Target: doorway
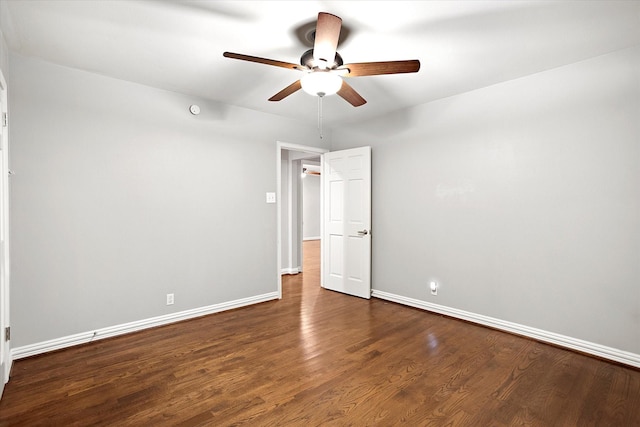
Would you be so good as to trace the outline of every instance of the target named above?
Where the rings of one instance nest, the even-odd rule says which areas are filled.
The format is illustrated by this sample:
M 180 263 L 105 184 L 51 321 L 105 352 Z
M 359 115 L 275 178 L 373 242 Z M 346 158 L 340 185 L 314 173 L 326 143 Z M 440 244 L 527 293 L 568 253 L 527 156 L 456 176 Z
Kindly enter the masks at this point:
M 303 195 L 304 189 L 302 183 L 303 165 L 317 165 L 319 171 L 322 161 L 321 156 L 328 150 L 300 145 L 277 142 L 277 190 L 276 194 L 277 212 L 277 261 L 278 295 L 282 299 L 282 274 L 297 274 L 303 270 L 303 250 L 304 232 L 303 221 L 304 217 L 303 202 Z M 309 235 L 308 237 L 315 237 L 316 243 L 321 245 L 322 227 L 320 201 L 319 199 L 317 217 L 320 228 L 314 236 Z M 319 264 L 323 264 L 320 256 Z
M 321 166 L 320 157 L 315 157 L 301 160 L 301 167 L 302 171 L 301 176 L 301 214 L 302 222 L 301 226 L 302 248 L 302 271 L 307 272 L 309 268 L 319 269 L 320 263 L 321 219 Z

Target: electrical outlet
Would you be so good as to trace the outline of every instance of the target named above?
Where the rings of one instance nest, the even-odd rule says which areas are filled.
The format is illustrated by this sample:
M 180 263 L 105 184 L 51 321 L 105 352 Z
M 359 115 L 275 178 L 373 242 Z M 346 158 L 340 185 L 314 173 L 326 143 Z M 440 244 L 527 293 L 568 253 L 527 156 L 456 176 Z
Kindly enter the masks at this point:
M 433 281 L 431 281 L 430 284 L 430 290 L 432 295 L 437 295 L 438 287 L 438 286 L 437 282 Z
M 170 293 L 166 295 L 166 305 L 173 305 L 174 303 L 174 294 L 172 293 Z

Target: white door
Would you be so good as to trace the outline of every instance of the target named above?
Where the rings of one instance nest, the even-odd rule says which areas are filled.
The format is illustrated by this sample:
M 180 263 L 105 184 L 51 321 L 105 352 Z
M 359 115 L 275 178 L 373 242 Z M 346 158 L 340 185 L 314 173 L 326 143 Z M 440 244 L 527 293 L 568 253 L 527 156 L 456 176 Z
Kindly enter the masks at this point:
M 371 295 L 371 150 L 369 146 L 327 153 L 323 155 L 322 183 L 323 189 L 323 263 L 323 288 L 369 299 Z

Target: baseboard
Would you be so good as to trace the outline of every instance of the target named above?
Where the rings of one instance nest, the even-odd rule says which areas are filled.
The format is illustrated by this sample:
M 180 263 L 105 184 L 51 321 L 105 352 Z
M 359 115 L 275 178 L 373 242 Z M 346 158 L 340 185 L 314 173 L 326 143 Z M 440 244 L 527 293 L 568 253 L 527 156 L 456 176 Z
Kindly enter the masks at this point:
M 12 349 L 11 353 L 14 360 L 32 356 L 97 340 L 112 337 L 185 320 L 219 312 L 251 305 L 276 299 L 278 299 L 278 292 L 270 293 L 242 299 L 198 308 L 118 325 L 68 336 L 16 348 Z
M 301 267 L 296 267 L 294 268 L 282 268 L 281 271 L 281 275 L 292 274 L 297 274 L 302 272 L 302 271 Z
M 310 241 L 315 240 L 319 240 L 322 238 L 319 236 L 315 236 L 317 237 L 307 237 L 303 238 L 303 241 Z
M 582 340 L 498 319 L 448 307 L 377 290 L 372 290 L 372 296 L 378 298 L 421 309 L 465 320 L 486 326 L 531 338 L 578 351 L 609 360 L 640 368 L 640 355 Z

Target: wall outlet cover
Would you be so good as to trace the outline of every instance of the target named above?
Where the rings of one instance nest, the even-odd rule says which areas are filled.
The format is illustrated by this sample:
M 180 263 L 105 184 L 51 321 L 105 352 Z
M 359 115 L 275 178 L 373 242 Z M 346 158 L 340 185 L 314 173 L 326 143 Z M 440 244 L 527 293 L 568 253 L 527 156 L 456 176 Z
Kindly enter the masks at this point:
M 266 195 L 266 203 L 276 203 L 276 193 L 274 192 L 267 192 Z

